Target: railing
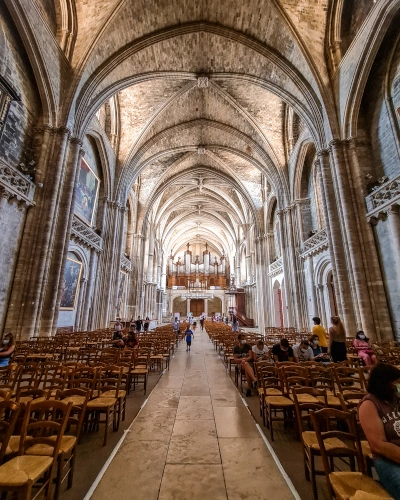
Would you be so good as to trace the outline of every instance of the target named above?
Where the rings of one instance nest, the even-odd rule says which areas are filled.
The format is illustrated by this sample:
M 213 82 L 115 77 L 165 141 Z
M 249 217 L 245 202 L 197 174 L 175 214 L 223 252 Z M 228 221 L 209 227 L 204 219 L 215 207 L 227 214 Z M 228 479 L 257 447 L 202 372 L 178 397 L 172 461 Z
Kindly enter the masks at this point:
M 4 160 L 0 160 L 0 187 L 11 197 L 15 197 L 30 206 L 34 204 L 33 197 L 35 189 L 35 185 L 20 172 L 15 168 L 8 164 Z
M 310 255 L 314 255 L 323 251 L 328 248 L 328 241 L 326 229 L 322 229 L 322 230 L 315 234 L 304 242 L 303 245 L 301 257 L 305 258 Z
M 71 233 L 72 237 L 80 242 L 85 246 L 89 248 L 93 248 L 97 252 L 102 252 L 102 239 L 93 229 L 82 222 L 74 215 L 73 217 Z
M 237 319 L 242 322 L 245 326 L 252 327 L 254 327 L 254 319 L 249 318 L 242 313 L 237 311 L 236 314 Z
M 132 268 L 132 265 L 130 259 L 123 255 L 121 258 L 121 268 L 125 270 L 130 272 Z
M 283 261 L 281 256 L 279 259 L 269 265 L 269 274 L 277 274 L 283 270 Z
M 384 209 L 395 203 L 400 204 L 400 176 L 398 176 L 391 180 L 384 183 L 372 193 L 368 195 L 365 199 L 368 213 L 367 217 L 370 217 L 377 212 L 384 211 Z

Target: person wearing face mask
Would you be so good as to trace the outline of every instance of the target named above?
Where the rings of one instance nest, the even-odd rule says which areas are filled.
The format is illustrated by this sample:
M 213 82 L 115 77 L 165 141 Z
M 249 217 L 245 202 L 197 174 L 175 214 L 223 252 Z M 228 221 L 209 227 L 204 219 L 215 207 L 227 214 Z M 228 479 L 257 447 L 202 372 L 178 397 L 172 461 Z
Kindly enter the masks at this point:
M 330 360 L 329 356 L 324 352 L 322 347 L 319 344 L 319 339 L 318 335 L 315 334 L 311 336 L 309 340 L 309 344 L 313 352 L 314 357 L 314 361 L 323 362 L 329 362 Z
M 254 385 L 257 383 L 257 379 L 254 374 L 253 362 L 254 358 L 253 353 L 251 346 L 247 343 L 244 335 L 239 333 L 238 337 L 238 341 L 237 345 L 233 348 L 233 355 L 234 363 L 237 364 L 239 370 L 240 370 L 246 374 L 247 387 L 246 396 L 247 397 L 251 396 L 251 392 L 252 382 Z
M 0 367 L 8 366 L 9 364 L 10 358 L 15 349 L 15 346 L 13 334 L 11 333 L 12 332 L 8 333 L 3 337 L 2 344 L 0 348 Z
M 367 389 L 367 394 L 360 402 L 358 408 L 358 415 L 360 423 L 368 441 L 373 456 L 374 466 L 380 481 L 383 486 L 395 500 L 400 500 L 400 380 L 400 370 L 393 365 L 378 363 L 371 371 Z
M 273 357 L 275 362 L 283 362 L 288 361 L 293 362 L 294 358 L 294 355 L 292 347 L 290 346 L 288 341 L 286 338 L 282 338 L 279 344 L 277 344 L 273 346 L 272 351 Z
M 299 345 L 294 346 L 293 349 L 295 363 L 296 362 L 312 361 L 314 358 L 313 351 L 311 347 L 309 345 L 307 340 L 302 340 Z
M 358 357 L 362 359 L 366 366 L 370 366 L 376 363 L 376 356 L 370 346 L 369 340 L 366 336 L 363 331 L 358 331 L 354 340 L 353 345 L 357 352 Z

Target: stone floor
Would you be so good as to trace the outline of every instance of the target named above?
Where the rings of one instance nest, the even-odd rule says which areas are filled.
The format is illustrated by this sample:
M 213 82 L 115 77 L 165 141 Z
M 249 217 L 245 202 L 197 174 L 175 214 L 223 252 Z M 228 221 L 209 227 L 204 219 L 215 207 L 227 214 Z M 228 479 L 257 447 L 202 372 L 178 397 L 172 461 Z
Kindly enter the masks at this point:
M 132 424 L 126 438 L 108 468 L 91 498 L 95 500 L 128 499 L 169 500 L 230 499 L 261 500 L 271 498 L 278 500 L 292 499 L 293 495 L 260 434 L 253 418 L 244 404 L 206 334 L 197 330 L 190 354 L 185 351 L 185 345 L 181 344 L 168 373 L 164 374 L 151 394 L 146 404 Z

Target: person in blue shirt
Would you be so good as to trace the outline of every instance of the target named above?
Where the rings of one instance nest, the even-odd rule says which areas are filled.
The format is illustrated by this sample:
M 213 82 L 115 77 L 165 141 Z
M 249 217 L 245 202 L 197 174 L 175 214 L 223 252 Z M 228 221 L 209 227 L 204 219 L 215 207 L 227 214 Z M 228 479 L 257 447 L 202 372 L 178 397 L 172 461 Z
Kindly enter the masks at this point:
M 193 336 L 193 331 L 188 327 L 185 332 L 185 334 L 187 346 L 186 352 L 190 352 L 191 345 Z

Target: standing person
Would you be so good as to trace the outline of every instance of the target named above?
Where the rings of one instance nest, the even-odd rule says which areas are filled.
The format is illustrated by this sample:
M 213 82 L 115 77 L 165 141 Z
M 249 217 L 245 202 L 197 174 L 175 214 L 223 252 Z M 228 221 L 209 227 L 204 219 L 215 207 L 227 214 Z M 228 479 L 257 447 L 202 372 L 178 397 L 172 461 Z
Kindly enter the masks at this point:
M 363 331 L 358 331 L 356 335 L 355 339 L 353 343 L 354 347 L 357 351 L 358 357 L 362 359 L 366 366 L 370 366 L 376 363 L 376 356 L 374 352 L 371 348 L 369 343 L 369 339 L 365 335 Z
M 247 387 L 246 396 L 247 397 L 251 396 L 251 392 L 252 382 L 256 385 L 257 379 L 254 374 L 253 361 L 254 361 L 253 352 L 250 345 L 246 342 L 245 335 L 239 333 L 238 337 L 238 341 L 237 345 L 233 348 L 233 355 L 234 363 L 238 364 L 238 369 L 246 374 Z
M 200 323 L 201 331 L 203 331 L 204 327 L 204 318 L 202 315 L 200 318 Z
M 400 382 L 400 370 L 393 365 L 378 363 L 371 371 L 367 389 L 367 393 L 358 406 L 358 415 L 360 423 L 370 446 L 373 457 L 374 467 L 381 483 L 394 499 L 400 500 Z
M 114 330 L 117 331 L 122 331 L 123 327 L 122 323 L 121 322 L 119 316 L 117 319 L 116 317 L 116 322 L 114 326 Z
M 180 329 L 180 325 L 178 319 L 178 317 L 175 317 L 175 319 L 172 326 L 173 326 L 173 330 L 176 336 L 176 342 L 178 342 L 179 338 Z
M 332 326 L 329 330 L 329 345 L 328 352 L 331 356 L 334 362 L 339 362 L 347 360 L 346 337 L 346 332 L 343 324 L 338 316 L 332 316 L 331 319 Z
M 239 328 L 239 323 L 235 314 L 234 316 L 233 314 L 232 319 L 232 332 L 238 332 Z
M 9 364 L 10 358 L 15 349 L 15 343 L 13 335 L 10 331 L 3 337 L 0 349 L 0 367 L 8 366 Z
M 195 331 L 197 324 L 196 318 L 193 318 L 193 328 Z
M 186 352 L 190 352 L 191 345 L 193 336 L 193 331 L 188 327 L 185 332 L 185 335 L 187 346 Z
M 143 325 L 144 331 L 144 333 L 147 333 L 149 328 L 150 320 L 148 316 L 147 316 L 145 320 Z
M 135 322 L 136 328 L 136 332 L 139 333 L 140 333 L 142 328 L 143 322 L 140 317 L 139 315 L 138 318 Z
M 312 319 L 314 323 L 313 329 L 312 330 L 312 334 L 318 336 L 319 344 L 319 345 L 322 349 L 323 353 L 327 353 L 328 351 L 328 345 L 327 336 L 326 332 L 324 328 L 321 324 L 321 321 L 319 317 L 313 317 Z

